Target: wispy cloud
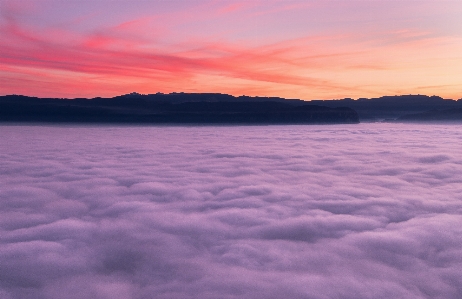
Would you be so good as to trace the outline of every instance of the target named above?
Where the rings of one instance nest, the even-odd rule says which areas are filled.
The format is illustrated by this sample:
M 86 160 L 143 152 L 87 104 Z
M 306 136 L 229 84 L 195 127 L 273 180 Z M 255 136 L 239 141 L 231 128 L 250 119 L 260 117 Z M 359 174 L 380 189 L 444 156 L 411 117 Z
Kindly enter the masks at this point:
M 83 12 L 69 16 L 68 21 L 47 21 L 42 19 L 49 11 L 46 5 L 25 7 L 15 0 L 3 3 L 0 27 L 0 63 L 7 80 L 0 88 L 0 93 L 23 93 L 20 87 L 20 69 L 33 69 L 47 77 L 53 77 L 52 81 L 37 81 L 32 95 L 53 95 L 51 85 L 64 85 L 69 93 L 58 96 L 81 96 L 81 92 L 99 84 L 108 93 L 88 93 L 95 95 L 109 96 L 139 88 L 145 93 L 187 90 L 218 91 L 227 84 L 234 84 L 225 90 L 249 92 L 253 95 L 275 95 L 308 99 L 348 96 L 356 97 L 382 95 L 392 90 L 418 91 L 418 86 L 456 86 L 459 82 L 455 73 L 461 60 L 458 49 L 462 46 L 461 38 L 414 25 L 379 27 L 381 23 L 366 29 L 349 28 L 350 17 L 336 21 L 349 26 L 338 28 L 329 24 L 336 15 L 326 15 L 328 22 L 300 20 L 300 11 L 309 12 L 307 19 L 315 17 L 315 12 L 325 13 L 331 4 L 325 3 L 292 1 L 288 3 L 275 1 L 264 7 L 261 2 L 207 1 L 194 4 L 178 3 L 179 9 L 174 9 L 166 4 L 159 13 L 154 8 L 160 4 L 156 2 L 125 14 L 119 11 L 107 12 L 100 22 L 101 12 L 91 12 L 82 7 Z M 74 90 L 71 73 L 77 78 L 85 77 L 88 84 Z M 448 87 L 444 95 L 454 98 L 455 87 Z M 324 27 L 318 31 L 310 28 L 317 24 Z M 67 72 L 67 76 L 59 78 L 59 72 Z M 33 78 L 25 72 L 24 81 Z M 261 16 L 251 15 L 257 12 L 266 12 Z M 345 4 L 346 9 L 360 8 Z M 9 73 L 8 69 L 15 69 L 15 73 Z M 123 5 L 122 1 L 111 4 Z M 354 16 L 362 13 L 355 10 Z M 407 80 L 395 80 L 399 77 Z

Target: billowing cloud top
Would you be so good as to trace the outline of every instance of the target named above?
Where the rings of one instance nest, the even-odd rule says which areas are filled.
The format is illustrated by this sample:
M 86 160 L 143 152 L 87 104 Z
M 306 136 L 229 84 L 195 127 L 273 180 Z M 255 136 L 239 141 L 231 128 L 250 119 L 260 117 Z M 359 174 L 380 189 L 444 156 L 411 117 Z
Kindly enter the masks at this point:
M 402 94 L 436 94 L 447 98 L 460 99 L 462 52 L 461 1 L 412 0 L 398 1 L 334 1 L 308 0 L 261 1 L 203 0 L 189 1 L 95 0 L 91 1 L 33 0 L 0 0 L 0 94 L 22 94 L 36 96 L 71 97 L 113 96 L 135 91 L 142 93 L 169 92 L 218 92 L 240 95 L 279 96 L 289 98 L 313 99 L 352 98 Z
M 462 270 L 462 158 L 460 129 L 456 126 L 430 125 L 363 124 L 352 126 L 156 127 L 83 127 L 1 126 L 0 167 L 0 299 L 104 298 L 455 298 L 461 298 Z

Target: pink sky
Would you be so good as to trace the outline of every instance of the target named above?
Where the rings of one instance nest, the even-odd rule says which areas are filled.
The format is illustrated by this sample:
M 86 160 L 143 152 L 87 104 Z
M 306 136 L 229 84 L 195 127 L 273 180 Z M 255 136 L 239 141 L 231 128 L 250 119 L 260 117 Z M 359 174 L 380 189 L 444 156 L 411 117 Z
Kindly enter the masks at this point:
M 462 97 L 462 1 L 372 1 L 271 1 L 240 1 L 198 0 L 192 1 L 78 0 L 0 0 L 0 95 L 17 94 L 36 96 L 71 97 L 113 96 L 136 91 L 140 93 L 173 92 L 218 92 L 236 95 L 271 96 L 307 99 L 321 99 L 371 97 L 400 94 L 425 94 L 457 99 Z

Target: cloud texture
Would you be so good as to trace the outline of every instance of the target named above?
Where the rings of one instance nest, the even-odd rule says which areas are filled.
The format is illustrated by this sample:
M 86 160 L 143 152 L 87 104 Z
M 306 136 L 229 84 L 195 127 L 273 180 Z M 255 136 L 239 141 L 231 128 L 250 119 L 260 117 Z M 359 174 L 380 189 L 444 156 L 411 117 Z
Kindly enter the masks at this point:
M 0 126 L 0 298 L 71 298 L 320 298 L 462 298 L 462 134 L 457 126 L 431 125 L 362 124 L 347 126 L 154 127 L 38 126 Z

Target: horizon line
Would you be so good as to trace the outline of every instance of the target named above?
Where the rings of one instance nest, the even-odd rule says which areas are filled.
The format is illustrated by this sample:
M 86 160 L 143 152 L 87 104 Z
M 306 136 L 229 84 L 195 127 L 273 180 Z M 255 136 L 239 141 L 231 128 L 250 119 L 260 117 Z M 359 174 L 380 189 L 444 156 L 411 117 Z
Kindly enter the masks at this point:
M 144 94 L 142 93 L 134 92 L 107 97 L 103 96 L 85 97 L 46 97 L 34 96 L 22 94 L 8 94 L 0 95 L 0 97 L 16 96 L 33 98 L 44 99 L 57 99 L 68 100 L 89 99 L 87 100 L 96 99 L 112 99 L 118 97 L 122 97 L 131 96 L 133 97 L 138 96 L 142 97 L 146 96 L 167 95 L 201 95 L 199 94 L 208 95 L 221 95 L 230 96 L 236 98 L 244 97 L 251 98 L 262 98 L 275 99 L 294 100 L 307 101 L 305 102 L 316 101 L 330 101 L 351 100 L 355 101 L 362 100 L 366 100 L 383 98 L 390 97 L 405 97 L 405 96 L 434 98 L 435 97 L 439 98 L 443 100 L 456 101 L 462 101 L 462 97 L 458 99 L 450 98 L 444 98 L 438 95 L 414 94 L 406 94 L 384 95 L 377 97 L 362 97 L 356 98 L 346 97 L 342 98 L 322 99 L 309 99 L 293 98 L 289 98 L 278 96 L 260 96 L 240 95 L 238 96 L 230 94 L 217 92 L 185 92 L 182 91 L 178 92 L 174 92 L 166 93 L 160 92 Z

